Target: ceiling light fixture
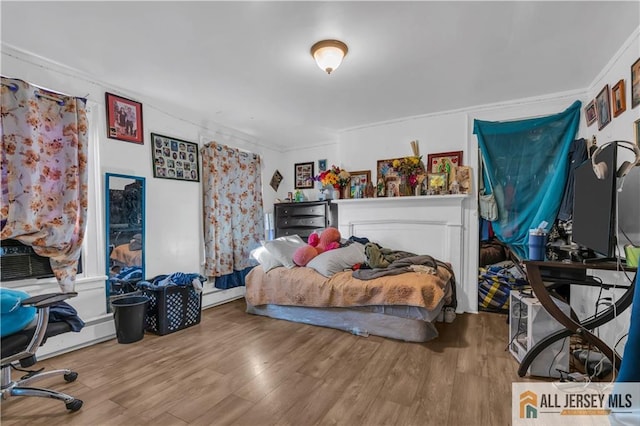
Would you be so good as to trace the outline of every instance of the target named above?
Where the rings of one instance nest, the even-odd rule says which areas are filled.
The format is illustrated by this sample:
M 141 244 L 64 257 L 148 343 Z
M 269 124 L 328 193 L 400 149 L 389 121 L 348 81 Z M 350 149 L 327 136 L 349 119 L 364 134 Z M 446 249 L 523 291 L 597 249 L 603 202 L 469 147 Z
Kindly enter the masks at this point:
M 340 66 L 344 57 L 348 53 L 348 48 L 346 44 L 337 40 L 323 40 L 314 44 L 311 48 L 311 54 L 314 58 L 318 66 L 329 74 Z

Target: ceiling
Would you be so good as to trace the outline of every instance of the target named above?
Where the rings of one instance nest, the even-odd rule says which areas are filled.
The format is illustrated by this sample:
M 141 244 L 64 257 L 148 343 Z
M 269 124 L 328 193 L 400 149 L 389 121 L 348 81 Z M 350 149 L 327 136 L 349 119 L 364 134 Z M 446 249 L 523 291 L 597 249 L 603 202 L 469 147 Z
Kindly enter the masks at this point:
M 76 69 L 134 99 L 138 98 L 169 109 L 174 108 L 248 134 L 261 143 L 286 148 L 314 145 L 333 140 L 341 130 L 407 117 L 588 87 L 609 60 L 640 24 L 640 2 L 458 2 L 98 2 L 1 2 L 1 42 Z M 324 38 L 339 38 L 350 47 L 342 66 L 329 76 L 316 66 L 309 52 L 311 45 Z

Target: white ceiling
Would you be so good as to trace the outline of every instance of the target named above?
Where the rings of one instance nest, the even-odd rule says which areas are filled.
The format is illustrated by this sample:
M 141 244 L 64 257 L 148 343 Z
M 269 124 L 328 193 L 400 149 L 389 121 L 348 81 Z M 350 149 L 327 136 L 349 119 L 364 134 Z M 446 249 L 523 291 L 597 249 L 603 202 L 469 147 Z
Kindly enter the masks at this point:
M 584 88 L 588 86 L 640 23 L 640 2 L 292 2 L 0 2 L 2 42 L 82 71 L 112 87 L 123 89 L 128 97 L 152 100 L 156 104 L 196 112 L 198 116 L 247 133 L 263 143 L 285 147 L 306 146 L 333 140 L 339 131 L 363 125 L 441 111 Z M 311 44 L 325 38 L 338 38 L 350 47 L 342 66 L 329 76 L 317 68 L 309 52 Z

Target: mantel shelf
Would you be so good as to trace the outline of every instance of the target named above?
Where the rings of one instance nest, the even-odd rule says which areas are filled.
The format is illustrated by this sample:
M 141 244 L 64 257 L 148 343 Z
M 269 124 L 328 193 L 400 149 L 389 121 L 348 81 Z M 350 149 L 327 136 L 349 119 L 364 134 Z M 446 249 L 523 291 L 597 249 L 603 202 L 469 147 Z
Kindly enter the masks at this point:
M 431 203 L 439 201 L 448 201 L 459 200 L 461 201 L 469 197 L 469 194 L 449 194 L 447 195 L 433 195 L 413 196 L 391 197 L 378 197 L 370 198 L 348 199 L 336 199 L 330 201 L 333 203 L 340 204 L 363 203 L 361 204 L 370 203 L 406 203 L 417 204 L 421 202 L 426 203 Z

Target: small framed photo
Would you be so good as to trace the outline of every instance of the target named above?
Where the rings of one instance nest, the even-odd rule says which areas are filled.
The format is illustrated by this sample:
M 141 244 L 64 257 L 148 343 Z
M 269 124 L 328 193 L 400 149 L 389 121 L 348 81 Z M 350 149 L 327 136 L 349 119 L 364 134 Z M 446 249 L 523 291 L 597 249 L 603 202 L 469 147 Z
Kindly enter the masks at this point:
M 640 119 L 639 119 L 634 122 L 635 136 L 635 142 L 638 147 L 640 147 Z
M 463 156 L 463 151 L 454 151 L 452 152 L 447 152 L 431 154 L 428 155 L 427 168 L 427 172 L 434 173 L 446 173 L 448 181 L 446 188 L 448 188 L 449 184 L 453 182 L 455 169 L 462 164 Z
M 640 104 L 640 58 L 634 62 L 634 63 L 631 67 L 631 107 L 634 108 Z
M 595 122 L 597 118 L 597 114 L 595 100 L 592 100 L 586 107 L 584 111 L 585 113 L 585 118 L 587 126 L 591 125 Z
M 314 162 L 309 162 L 307 163 L 296 163 L 294 166 L 294 174 L 295 178 L 294 180 L 295 184 L 294 189 L 308 189 L 313 188 L 314 182 Z
M 399 189 L 400 185 L 400 178 L 397 176 L 389 176 L 385 178 L 386 197 L 399 197 L 400 195 Z
M 613 113 L 613 117 L 616 117 L 626 110 L 625 92 L 625 88 L 624 79 L 621 79 L 612 87 L 611 92 Z
M 394 160 L 401 160 L 402 158 L 385 159 L 377 161 L 377 170 L 376 168 L 377 176 L 377 182 L 381 177 L 384 181 L 387 177 L 395 177 L 399 176 L 398 171 L 394 169 L 393 164 Z
M 611 113 L 609 91 L 609 86 L 607 83 L 595 98 L 596 103 L 598 126 L 599 130 L 605 127 L 611 120 Z
M 366 170 L 364 171 L 360 171 L 350 172 L 350 192 L 351 198 L 364 198 L 365 189 L 368 183 L 371 182 L 371 170 Z
M 460 194 L 467 194 L 471 192 L 472 174 L 471 167 L 467 166 L 458 166 L 456 170 L 455 181 L 457 181 L 459 186 L 458 190 Z M 449 190 L 453 189 L 452 188 L 450 183 Z
M 458 166 L 462 165 L 463 151 L 455 151 L 451 152 L 428 154 L 427 172 L 434 173 L 445 173 L 449 174 Z
M 436 173 L 427 173 L 427 182 L 428 190 L 434 193 L 438 194 L 445 190 L 446 187 L 448 191 L 448 177 L 447 173 L 441 172 Z
M 318 170 L 319 172 L 326 171 L 327 169 L 327 159 L 321 159 L 319 160 L 318 161 Z
M 152 155 L 152 164 L 154 177 L 179 180 L 199 182 L 199 164 L 198 145 L 195 143 L 153 133 L 151 133 Z
M 143 135 L 143 127 L 142 104 L 138 102 L 128 99 L 106 92 L 105 96 L 106 104 L 107 134 L 108 138 L 120 140 L 140 144 L 144 144 Z

